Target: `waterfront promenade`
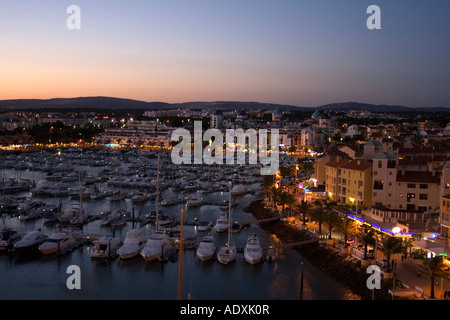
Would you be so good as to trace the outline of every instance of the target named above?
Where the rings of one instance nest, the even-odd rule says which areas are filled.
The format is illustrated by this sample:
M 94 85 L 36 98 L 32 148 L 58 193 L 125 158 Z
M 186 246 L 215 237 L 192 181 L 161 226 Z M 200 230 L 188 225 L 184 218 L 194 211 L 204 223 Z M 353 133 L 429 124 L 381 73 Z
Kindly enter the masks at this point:
M 389 289 L 391 294 L 394 293 L 394 298 L 424 300 L 442 300 L 446 291 L 450 292 L 450 281 L 449 277 L 445 278 L 439 278 L 435 279 L 434 290 L 434 299 L 431 299 L 431 280 L 430 276 L 421 271 L 422 260 L 409 257 L 403 260 L 394 258 L 396 260 L 396 264 L 393 269 L 396 286 L 397 287 Z M 318 234 L 318 225 L 315 223 L 310 221 L 306 223 L 308 229 Z M 344 238 L 344 235 L 333 229 L 332 236 L 338 243 L 339 240 Z M 287 189 L 295 195 L 298 202 L 300 202 L 303 198 L 303 194 L 297 193 L 293 193 L 293 186 Z M 291 218 L 294 225 L 300 226 L 303 222 L 298 218 Z M 335 245 L 336 250 L 339 250 L 339 245 Z M 324 229 L 324 226 L 322 226 L 322 233 Z
M 393 270 L 395 279 L 397 284 L 396 288 L 393 290 L 396 297 L 403 295 L 399 292 L 404 292 L 404 293 L 413 291 L 416 295 L 407 296 L 412 299 L 430 299 L 431 293 L 431 280 L 429 275 L 423 273 L 419 276 L 421 261 L 420 259 L 407 258 L 406 260 L 396 259 L 397 263 Z M 434 285 L 435 298 L 437 300 L 443 299 L 443 294 L 446 290 L 450 292 L 450 280 L 447 278 L 434 279 L 438 282 Z M 310 230 L 318 231 L 318 225 L 312 222 L 308 222 L 306 227 Z M 333 237 L 336 241 L 344 237 L 337 232 L 333 232 Z M 299 224 L 302 222 L 297 219 L 297 223 Z M 404 289 L 399 290 L 399 286 Z

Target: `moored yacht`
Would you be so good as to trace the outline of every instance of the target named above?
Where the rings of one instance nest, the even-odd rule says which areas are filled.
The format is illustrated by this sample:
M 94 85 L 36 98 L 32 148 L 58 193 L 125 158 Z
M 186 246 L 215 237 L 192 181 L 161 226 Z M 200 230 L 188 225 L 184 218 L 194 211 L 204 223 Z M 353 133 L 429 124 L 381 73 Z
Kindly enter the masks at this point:
M 196 207 L 200 206 L 203 202 L 202 198 L 197 196 L 195 196 L 191 198 L 186 202 L 187 207 Z
M 48 239 L 48 236 L 41 231 L 40 230 L 36 230 L 28 233 L 24 235 L 25 236 L 14 244 L 14 250 L 18 253 L 37 251 L 39 246 L 40 245 Z
M 205 261 L 209 260 L 213 258 L 216 252 L 216 247 L 214 243 L 214 238 L 210 235 L 205 235 L 202 239 L 196 251 L 196 255 L 201 261 Z
M 229 206 L 228 223 L 228 240 L 225 246 L 221 246 L 217 254 L 217 260 L 221 263 L 226 265 L 236 260 L 237 250 L 237 249 L 235 245 L 231 243 L 231 210 L 231 205 Z M 231 198 L 232 195 L 231 192 L 229 194 L 229 199 L 230 197 L 229 203 L 231 204 L 232 203 Z M 230 190 L 231 191 L 231 184 L 230 186 Z
M 117 253 L 122 260 L 133 258 L 138 255 L 141 251 L 145 244 L 144 238 L 142 233 L 143 232 L 137 229 L 130 229 L 127 233 L 122 245 L 117 251 Z
M 95 259 L 114 259 L 117 255 L 117 251 L 121 245 L 119 238 L 108 236 L 103 236 L 98 239 L 94 241 L 94 245 L 90 253 L 90 258 Z
M 244 248 L 244 255 L 245 261 L 246 261 L 251 264 L 256 264 L 260 262 L 261 262 L 263 255 L 263 250 L 260 244 L 259 238 L 257 236 L 255 232 L 254 234 L 247 239 L 247 242 Z
M 61 230 L 51 234 L 46 241 L 41 244 L 38 248 L 42 254 L 64 254 L 74 249 L 78 244 L 71 230 Z
M 228 217 L 224 214 L 220 214 L 216 221 L 216 223 L 214 227 L 216 233 L 222 233 L 228 231 L 229 221 L 228 222 Z
M 164 257 L 168 257 L 168 256 L 172 250 L 172 246 L 169 240 L 169 236 L 166 232 L 158 230 L 154 230 L 148 239 L 144 247 L 141 251 L 140 254 L 146 262 L 153 261 L 158 259 L 162 261 Z

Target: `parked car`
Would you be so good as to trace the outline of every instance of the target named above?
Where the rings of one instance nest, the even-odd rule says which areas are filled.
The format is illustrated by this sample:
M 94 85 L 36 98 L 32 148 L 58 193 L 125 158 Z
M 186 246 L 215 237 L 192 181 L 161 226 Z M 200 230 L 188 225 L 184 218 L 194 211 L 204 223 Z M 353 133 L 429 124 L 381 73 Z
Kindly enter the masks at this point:
M 376 264 L 383 268 L 387 268 L 387 259 L 385 258 L 381 259 L 376 259 Z

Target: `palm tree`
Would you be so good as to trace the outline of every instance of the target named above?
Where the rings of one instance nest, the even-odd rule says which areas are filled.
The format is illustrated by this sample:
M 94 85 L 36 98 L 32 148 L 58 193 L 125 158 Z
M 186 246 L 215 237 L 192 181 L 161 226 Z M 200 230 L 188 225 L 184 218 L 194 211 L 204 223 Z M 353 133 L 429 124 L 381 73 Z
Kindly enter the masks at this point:
M 285 191 L 280 191 L 279 195 L 278 200 L 282 207 L 282 214 L 284 214 L 285 205 L 288 203 L 289 199 L 289 195 L 291 194 Z
M 275 179 L 274 175 L 264 175 L 262 185 L 262 190 L 263 192 L 267 197 L 268 195 L 270 200 L 271 190 L 273 186 L 274 188 L 275 183 Z
M 295 174 L 295 167 L 293 167 L 281 166 L 279 170 L 280 170 L 280 175 L 283 177 L 287 177 Z
M 317 222 L 318 223 L 318 227 L 319 235 L 321 234 L 322 226 L 322 225 L 326 220 L 326 213 L 324 207 L 320 205 L 318 205 L 312 210 L 311 214 L 311 218 L 312 220 Z
M 382 240 L 382 244 L 381 251 L 385 254 L 387 262 L 387 272 L 390 272 L 390 258 L 392 254 L 401 253 L 404 251 L 402 239 L 391 236 L 387 236 L 389 237 L 384 237 Z
M 273 204 L 273 208 L 275 209 L 280 197 L 282 190 L 276 187 L 277 186 L 272 186 L 270 190 L 270 193 L 272 197 Z
M 289 207 L 289 216 L 293 215 L 292 214 L 292 207 L 294 206 L 298 203 L 296 198 L 293 193 L 288 193 L 286 197 L 286 203 Z
M 435 298 L 435 293 L 434 288 L 435 278 L 438 277 L 446 277 L 446 273 L 443 269 L 444 265 L 442 256 L 435 256 L 431 258 L 426 258 L 422 260 L 422 264 L 420 266 L 422 271 L 426 274 L 430 276 L 431 282 L 431 291 L 430 298 Z
M 314 164 L 311 162 L 303 162 L 302 164 L 302 168 L 305 173 L 307 177 L 307 181 L 310 178 L 311 174 L 314 169 Z
M 365 261 L 368 258 L 367 253 L 368 246 L 370 245 L 374 246 L 376 242 L 375 235 L 375 230 L 365 225 L 360 230 L 359 234 L 364 246 L 364 257 Z
M 351 219 L 346 216 L 346 217 L 343 218 L 338 226 L 339 230 L 344 234 L 344 247 L 347 248 L 347 242 L 348 236 L 352 234 L 356 234 L 358 231 L 355 221 Z
M 303 225 L 306 225 L 306 213 L 310 210 L 311 206 L 311 205 L 306 199 L 302 199 L 300 203 L 297 204 L 297 207 L 302 215 L 302 219 Z
M 326 214 L 325 221 L 328 225 L 329 228 L 328 239 L 332 239 L 332 230 L 334 226 L 339 226 L 340 222 L 341 222 L 341 218 L 338 212 L 335 211 L 331 209 L 332 210 L 330 210 L 325 207 L 325 212 Z

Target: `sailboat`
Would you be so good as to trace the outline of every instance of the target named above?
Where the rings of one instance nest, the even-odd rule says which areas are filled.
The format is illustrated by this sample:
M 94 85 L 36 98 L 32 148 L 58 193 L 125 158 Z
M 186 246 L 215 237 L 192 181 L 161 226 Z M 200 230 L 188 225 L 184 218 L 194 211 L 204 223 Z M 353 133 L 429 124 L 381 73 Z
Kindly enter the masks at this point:
M 79 198 L 80 206 L 78 211 L 74 213 L 74 217 L 70 218 L 70 223 L 73 225 L 80 225 L 87 221 L 89 217 L 89 216 L 88 212 L 84 209 L 83 208 L 82 195 L 81 176 L 81 172 L 79 168 L 79 185 L 80 183 L 79 192 Z
M 157 173 L 156 194 L 156 200 L 155 204 L 156 214 L 156 221 L 155 219 L 156 228 L 148 239 L 144 247 L 141 251 L 140 254 L 146 262 L 153 261 L 157 259 L 161 261 L 165 261 L 168 257 L 174 250 L 174 249 L 169 239 L 169 235 L 164 231 L 160 230 L 159 200 L 160 159 L 160 155 L 158 155 Z
M 231 191 L 231 183 L 230 186 L 229 198 L 229 202 L 228 227 L 228 240 L 225 246 L 221 246 L 217 254 L 217 260 L 221 263 L 226 265 L 236 260 L 237 249 L 235 245 L 231 243 L 231 206 L 232 201 L 231 196 L 232 196 Z

